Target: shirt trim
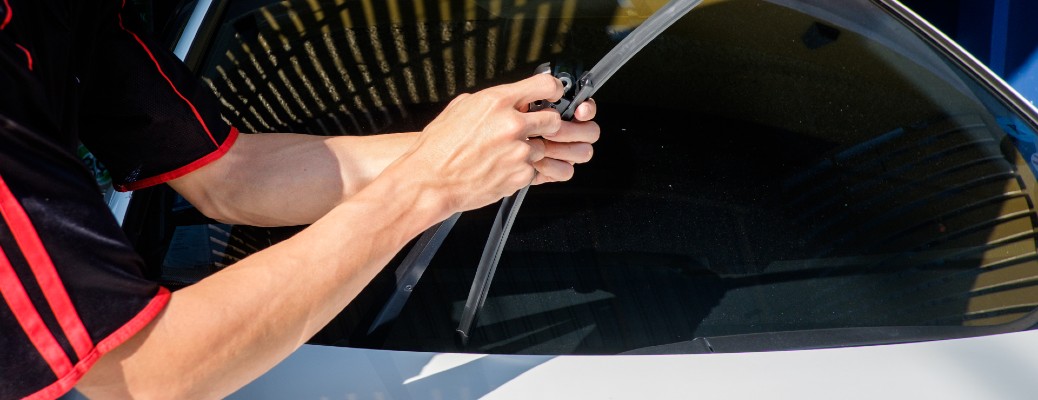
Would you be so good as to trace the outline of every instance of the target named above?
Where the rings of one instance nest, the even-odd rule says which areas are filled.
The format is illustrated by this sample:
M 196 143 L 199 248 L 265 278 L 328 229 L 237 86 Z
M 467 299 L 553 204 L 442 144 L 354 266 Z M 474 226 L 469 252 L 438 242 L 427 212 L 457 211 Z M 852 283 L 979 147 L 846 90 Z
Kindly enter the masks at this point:
M 5 29 L 12 19 L 13 12 L 11 8 L 8 0 L 3 0 L 5 11 L 5 15 L 3 20 L 0 24 L 0 30 Z
M 165 79 L 176 95 L 180 97 L 188 106 L 214 145 L 218 145 L 217 141 L 206 124 L 201 115 L 192 102 L 185 97 L 178 89 L 164 71 L 154 55 L 148 47 L 138 35 L 126 28 L 123 24 L 121 11 L 118 15 L 118 21 L 121 29 L 131 35 L 147 54 L 155 66 L 160 75 Z M 123 0 L 123 7 L 125 7 L 125 0 Z
M 115 184 L 114 187 L 117 191 L 127 191 L 138 190 L 166 182 L 181 177 L 198 169 L 221 157 L 228 152 L 240 134 L 236 128 L 231 127 L 227 137 L 224 142 L 214 151 L 188 164 L 168 172 L 140 180 L 129 183 L 121 184 Z
M 171 294 L 168 289 L 160 286 L 157 293 L 139 313 L 121 327 L 99 342 L 96 347 L 75 365 L 71 372 L 60 377 L 57 381 L 24 399 L 29 400 L 39 400 L 56 398 L 71 390 L 82 377 L 96 362 L 102 356 L 125 342 L 149 324 L 164 308 L 168 304 Z
M 0 215 L 10 228 L 14 239 L 25 258 L 35 278 L 63 333 L 70 343 L 78 358 L 82 358 L 93 345 L 85 327 L 66 290 L 49 255 L 29 217 L 4 180 L 0 176 Z
M 27 59 L 27 66 L 30 71 L 34 70 L 33 69 L 33 58 L 31 52 L 26 48 L 20 44 L 16 43 L 14 45 L 22 51 L 23 51 Z

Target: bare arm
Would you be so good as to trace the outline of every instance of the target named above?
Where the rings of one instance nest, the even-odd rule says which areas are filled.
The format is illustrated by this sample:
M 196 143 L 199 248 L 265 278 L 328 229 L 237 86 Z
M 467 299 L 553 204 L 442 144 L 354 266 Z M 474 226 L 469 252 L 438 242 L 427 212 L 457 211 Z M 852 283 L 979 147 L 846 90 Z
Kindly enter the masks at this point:
M 171 186 L 208 216 L 221 221 L 259 226 L 286 226 L 312 223 L 347 198 L 358 192 L 415 143 L 418 132 L 398 134 L 348 137 L 328 137 L 293 134 L 243 134 L 227 154 L 198 171 L 170 182 Z
M 538 98 L 558 98 L 562 85 L 551 77 L 537 77 L 456 99 L 398 159 L 368 184 L 296 236 L 252 256 L 192 286 L 174 293 L 166 309 L 133 338 L 101 358 L 77 385 L 85 395 L 98 398 L 214 398 L 228 394 L 263 373 L 303 343 L 359 293 L 364 286 L 409 239 L 432 224 L 456 212 L 483 206 L 519 189 L 534 177 L 533 163 L 543 158 L 543 151 L 525 139 L 531 136 L 552 135 L 560 129 L 559 115 L 550 112 L 520 113 L 515 105 Z
M 428 188 L 412 185 L 400 185 L 400 176 L 388 176 L 367 188 L 294 237 L 245 259 L 194 285 L 174 293 L 167 307 L 152 323 L 133 338 L 99 360 L 78 385 L 78 389 L 90 398 L 221 398 L 261 374 L 289 354 L 311 336 L 354 298 L 401 246 L 424 227 L 447 215 L 441 201 L 422 200 L 441 197 Z
M 259 226 L 280 226 L 310 224 L 325 214 L 333 207 L 358 192 L 373 180 L 389 165 L 416 144 L 421 132 L 353 137 L 328 137 L 292 134 L 242 135 L 228 153 L 205 168 L 170 182 L 171 186 L 208 216 L 221 221 Z M 534 151 L 543 156 L 533 164 L 539 172 L 536 183 L 569 180 L 573 173 L 572 164 L 586 162 L 591 158 L 593 144 L 598 138 L 599 131 L 594 122 L 565 122 L 546 140 L 533 140 Z M 580 106 L 575 115 L 578 120 L 587 121 L 593 118 L 596 110 L 593 101 Z

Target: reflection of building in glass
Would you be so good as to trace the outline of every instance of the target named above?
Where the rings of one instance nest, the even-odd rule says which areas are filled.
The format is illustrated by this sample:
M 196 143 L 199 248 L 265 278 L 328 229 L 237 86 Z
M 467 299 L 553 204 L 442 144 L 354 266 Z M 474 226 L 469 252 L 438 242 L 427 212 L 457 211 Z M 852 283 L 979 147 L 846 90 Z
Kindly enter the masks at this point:
M 843 263 L 841 270 L 868 274 L 886 271 L 901 271 L 857 287 L 837 283 L 808 297 L 808 303 L 826 301 L 848 313 L 868 313 L 897 304 L 894 320 L 912 323 L 988 325 L 1013 321 L 1032 309 L 1038 293 L 1035 217 L 1032 198 L 1034 177 L 1022 158 L 1003 155 L 1001 133 L 994 133 L 980 116 L 960 116 L 898 129 L 844 149 L 787 182 L 792 197 L 787 206 L 796 211 L 796 225 L 813 226 L 801 239 L 820 244 L 814 268 L 830 263 Z M 836 269 L 823 275 L 841 275 Z
M 368 134 L 383 131 L 390 123 L 408 116 L 408 105 L 443 102 L 464 91 L 472 91 L 487 85 L 500 75 L 515 71 L 524 76 L 547 55 L 561 53 L 576 7 L 576 0 L 552 1 L 446 1 L 402 0 L 374 1 L 313 0 L 277 3 L 254 11 L 222 27 L 218 45 L 227 49 L 207 66 L 208 84 L 221 97 L 227 119 L 249 131 L 298 131 L 322 134 Z

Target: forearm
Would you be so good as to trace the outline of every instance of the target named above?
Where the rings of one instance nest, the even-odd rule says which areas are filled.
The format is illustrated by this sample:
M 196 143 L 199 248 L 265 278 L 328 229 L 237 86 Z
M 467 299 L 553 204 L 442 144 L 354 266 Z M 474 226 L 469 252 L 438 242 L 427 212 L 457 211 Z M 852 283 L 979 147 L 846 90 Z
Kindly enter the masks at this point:
M 358 137 L 327 137 L 291 134 L 267 134 L 243 135 L 226 155 L 194 173 L 173 181 L 169 184 L 209 216 L 225 222 L 264 226 L 302 225 L 312 223 L 325 214 L 333 207 L 361 190 L 413 145 L 418 133 L 395 134 Z
M 80 389 L 89 396 L 99 398 L 123 397 L 129 394 L 145 397 L 204 398 L 224 396 L 267 370 L 294 350 L 342 309 L 411 237 L 447 215 L 447 211 L 426 186 L 388 176 L 376 181 L 293 238 L 258 253 L 192 286 L 175 293 L 163 313 L 146 329 L 99 361 L 81 383 Z M 94 386 L 103 382 L 108 386 Z

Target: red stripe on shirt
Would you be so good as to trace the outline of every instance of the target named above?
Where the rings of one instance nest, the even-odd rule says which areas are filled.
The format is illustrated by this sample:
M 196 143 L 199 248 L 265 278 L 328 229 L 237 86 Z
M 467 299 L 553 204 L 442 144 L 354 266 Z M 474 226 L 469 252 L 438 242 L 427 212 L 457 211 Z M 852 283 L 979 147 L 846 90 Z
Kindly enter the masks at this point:
M 239 135 L 238 129 L 231 127 L 227 137 L 222 145 L 212 152 L 188 164 L 168 172 L 132 182 L 124 184 L 115 183 L 114 188 L 122 192 L 136 190 L 167 182 L 183 176 L 200 168 L 221 157 L 228 152 L 233 145 Z
M 145 327 L 161 312 L 171 297 L 171 293 L 165 288 L 160 286 L 157 293 L 139 313 L 110 335 L 99 342 L 95 349 L 77 363 L 69 373 L 63 376 L 59 375 L 59 379 L 50 385 L 27 397 L 23 400 L 40 400 L 57 398 L 72 389 L 87 371 L 95 364 L 98 359 L 126 341 Z
M 25 53 L 27 60 L 27 65 L 29 70 L 32 71 L 33 69 L 33 59 L 31 54 L 30 51 L 23 46 L 19 44 L 15 43 L 16 48 L 17 47 Z
M 4 19 L 0 24 L 0 30 L 3 30 L 9 24 L 12 19 L 13 12 L 11 8 L 8 0 L 4 0 L 4 5 L 6 12 Z
M 52 261 L 30 219 L 1 176 L 0 178 L 0 214 L 10 228 L 14 238 L 29 265 L 31 270 L 64 334 L 72 346 L 78 358 L 84 357 L 94 345 L 69 297 Z
M 218 142 L 211 133 L 208 127 L 192 102 L 183 95 L 181 93 L 166 74 L 157 60 L 154 55 L 140 37 L 133 32 L 124 27 L 121 12 L 118 17 L 120 28 L 132 36 L 143 49 L 154 64 L 160 74 L 167 82 L 175 93 L 186 103 L 193 113 L 198 121 L 213 143 L 215 145 L 219 146 Z M 125 0 L 123 0 L 123 6 L 125 6 Z
M 5 253 L 0 248 L 0 293 L 30 341 L 57 377 L 61 377 L 72 370 L 72 366 L 68 356 L 58 343 L 53 335 L 46 326 L 27 294 L 24 287 L 16 274 Z

